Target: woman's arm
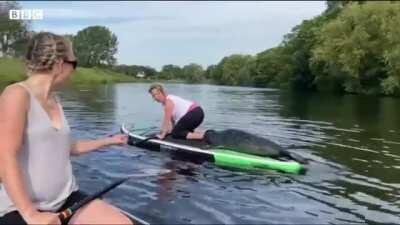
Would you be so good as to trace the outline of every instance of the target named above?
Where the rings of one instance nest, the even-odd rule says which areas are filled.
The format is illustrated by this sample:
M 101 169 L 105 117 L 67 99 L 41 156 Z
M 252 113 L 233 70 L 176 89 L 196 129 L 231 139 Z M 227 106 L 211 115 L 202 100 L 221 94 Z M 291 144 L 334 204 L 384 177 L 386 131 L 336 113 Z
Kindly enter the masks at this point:
M 23 218 L 27 221 L 31 221 L 29 218 L 40 212 L 38 212 L 27 193 L 20 167 L 18 159 L 18 155 L 22 145 L 27 113 L 29 105 L 29 94 L 21 87 L 14 85 L 5 89 L 0 98 L 0 175 L 3 184 L 8 195 Z
M 164 114 L 162 126 L 161 133 L 159 137 L 161 139 L 163 139 L 172 129 L 171 123 L 173 108 L 174 110 L 174 105 L 172 101 L 168 99 L 167 98 L 164 108 Z
M 98 149 L 104 147 L 112 145 L 121 145 L 127 143 L 127 135 L 114 135 L 114 136 L 101 139 L 93 140 L 79 140 L 74 143 L 71 150 L 71 154 L 74 155 L 78 155 L 90 152 Z

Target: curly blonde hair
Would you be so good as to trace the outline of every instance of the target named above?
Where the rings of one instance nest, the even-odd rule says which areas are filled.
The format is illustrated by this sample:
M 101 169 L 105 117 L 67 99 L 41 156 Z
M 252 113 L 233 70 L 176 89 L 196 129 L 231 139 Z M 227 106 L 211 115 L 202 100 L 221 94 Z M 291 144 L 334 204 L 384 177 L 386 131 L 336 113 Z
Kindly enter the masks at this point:
M 70 47 L 70 42 L 62 36 L 58 35 L 48 32 L 40 32 L 32 37 L 28 44 L 27 52 L 25 58 L 26 66 L 29 72 L 44 72 L 52 70 L 54 65 L 58 59 L 67 59 Z

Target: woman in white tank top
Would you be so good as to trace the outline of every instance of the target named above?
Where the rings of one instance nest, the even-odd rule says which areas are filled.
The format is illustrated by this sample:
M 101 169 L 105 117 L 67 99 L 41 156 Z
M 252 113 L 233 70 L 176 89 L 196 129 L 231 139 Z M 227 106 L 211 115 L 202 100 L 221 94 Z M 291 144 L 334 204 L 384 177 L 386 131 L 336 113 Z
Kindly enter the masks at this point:
M 71 75 L 77 64 L 72 48 L 72 44 L 61 36 L 46 32 L 42 32 L 35 35 L 28 45 L 28 51 L 26 57 L 26 64 L 29 77 L 23 82 L 6 87 L 0 98 L 0 192 L 0 224 L 60 224 L 57 212 L 83 198 L 84 194 L 78 191 L 78 186 L 72 171 L 70 155 L 80 155 L 108 145 L 127 143 L 127 136 L 119 135 L 103 139 L 80 141 L 73 142 L 70 135 L 70 129 L 66 120 L 61 106 L 54 93 Z M 131 224 L 130 220 L 109 204 L 100 200 L 95 200 L 79 210 L 69 221 L 63 221 L 63 223 L 82 224 L 104 223 L 113 224 Z
M 204 131 L 194 130 L 204 121 L 204 112 L 200 106 L 195 102 L 184 99 L 175 95 L 167 94 L 161 84 L 154 84 L 150 86 L 148 91 L 152 96 L 154 100 L 160 103 L 164 106 L 164 116 L 162 125 L 161 132 L 157 137 L 160 139 L 164 139 L 170 132 L 173 138 L 182 139 L 195 139 L 199 140 L 204 138 Z

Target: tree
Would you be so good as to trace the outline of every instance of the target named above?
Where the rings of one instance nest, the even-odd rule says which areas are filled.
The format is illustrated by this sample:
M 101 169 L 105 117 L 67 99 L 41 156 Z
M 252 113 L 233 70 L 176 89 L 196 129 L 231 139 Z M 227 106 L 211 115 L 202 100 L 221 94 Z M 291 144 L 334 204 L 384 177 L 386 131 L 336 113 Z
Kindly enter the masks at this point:
M 237 85 L 248 85 L 252 83 L 251 75 L 252 70 L 249 64 L 255 59 L 250 55 L 245 55 L 235 54 L 228 57 L 224 57 L 218 64 L 215 68 L 213 72 L 213 78 L 216 82 L 220 84 Z M 243 76 L 242 78 L 239 76 Z
M 25 51 L 26 45 L 28 41 L 31 34 L 28 30 L 29 26 L 29 22 L 22 20 L 10 20 L 8 13 L 10 9 L 21 9 L 20 5 L 14 1 L 5 1 L 0 3 L 0 51 L 0 55 L 4 57 L 4 56 L 13 57 L 21 57 Z
M 291 33 L 285 36 L 285 39 L 281 45 L 283 48 L 280 52 L 281 55 L 285 55 L 284 59 L 289 59 L 288 63 L 292 66 L 290 69 L 292 74 L 289 79 L 286 73 L 283 82 L 292 87 L 302 89 L 314 89 L 315 85 L 314 80 L 318 73 L 312 73 L 314 72 L 310 67 L 310 60 L 312 56 L 312 51 L 314 47 L 318 45 L 318 35 L 323 26 L 330 21 L 336 18 L 337 14 L 329 13 L 327 14 L 323 14 L 310 20 L 305 20 L 299 25 L 293 28 Z
M 262 87 L 269 86 L 274 86 L 278 87 L 280 86 L 284 87 L 290 85 L 290 79 L 293 73 L 294 68 L 290 61 L 291 60 L 291 56 L 285 52 L 285 48 L 281 46 L 280 47 L 272 48 L 258 54 L 257 54 L 255 62 L 255 74 L 253 78 L 254 85 Z
M 319 39 L 320 45 L 314 49 L 312 60 L 316 63 L 325 62 L 326 65 L 331 65 L 338 68 L 345 75 L 343 86 L 346 91 L 355 93 L 378 94 L 378 93 L 391 94 L 398 92 L 400 87 L 399 79 L 400 73 L 400 38 L 399 40 L 400 30 L 398 23 L 400 20 L 400 4 L 393 4 L 389 2 L 367 2 L 361 6 L 358 4 L 350 4 L 344 9 L 336 19 L 324 25 L 319 35 Z
M 190 82 L 198 82 L 203 80 L 203 77 L 204 71 L 201 65 L 193 63 L 190 64 L 185 66 L 182 68 L 183 72 L 184 79 Z
M 326 0 L 327 9 L 326 9 L 325 13 L 329 13 L 335 11 L 341 10 L 342 9 L 350 3 L 355 2 L 359 4 L 362 4 L 366 2 L 366 0 L 361 0 L 357 1 L 351 0 Z
M 116 62 L 114 55 L 116 54 L 117 50 L 118 41 L 116 35 L 111 32 L 108 28 L 101 26 L 91 26 L 93 27 L 88 27 L 78 32 L 76 36 L 73 38 L 74 48 L 78 59 L 81 65 L 86 67 L 101 66 L 107 65 L 108 66 L 114 65 Z
M 143 72 L 145 76 L 149 78 L 154 77 L 157 75 L 157 71 L 153 68 L 149 66 L 131 65 L 116 65 L 118 66 L 113 66 L 112 69 L 117 72 L 123 73 L 130 76 L 137 76 L 138 73 Z
M 213 78 L 213 74 L 216 69 L 216 65 L 209 65 L 205 71 L 204 70 L 204 75 L 203 75 L 205 79 L 211 79 Z
M 170 64 L 169 65 L 165 65 L 163 66 L 161 71 L 159 74 L 159 78 L 161 79 L 165 79 L 169 80 L 172 79 L 179 79 L 183 78 L 183 75 L 182 70 L 179 66 Z
M 146 77 L 153 78 L 153 77 L 157 76 L 158 72 L 156 71 L 157 70 L 149 66 L 144 66 L 142 67 L 144 74 L 145 72 Z

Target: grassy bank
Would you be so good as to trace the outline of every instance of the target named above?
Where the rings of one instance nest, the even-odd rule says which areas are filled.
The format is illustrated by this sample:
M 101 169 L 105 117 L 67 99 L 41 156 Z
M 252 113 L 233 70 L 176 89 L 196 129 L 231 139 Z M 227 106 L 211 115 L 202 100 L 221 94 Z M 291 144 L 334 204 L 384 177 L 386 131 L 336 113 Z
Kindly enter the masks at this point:
M 72 76 L 71 81 L 74 84 L 100 84 L 104 83 L 125 82 L 130 82 L 135 81 L 135 78 L 129 76 L 104 69 L 96 68 L 81 68 L 79 67 Z M 21 60 L 15 59 L 0 58 L 0 83 L 4 84 L 8 84 L 16 82 L 22 80 L 26 78 L 24 64 Z
M 71 80 L 73 84 L 93 84 L 106 83 L 127 82 L 131 82 L 135 81 L 135 78 L 119 73 L 105 69 L 95 68 L 78 68 L 74 73 L 72 76 Z
M 13 59 L 0 58 L 0 83 L 7 84 L 13 83 L 17 81 L 19 81 L 25 78 L 26 77 L 25 72 L 25 70 L 23 62 L 19 60 Z

